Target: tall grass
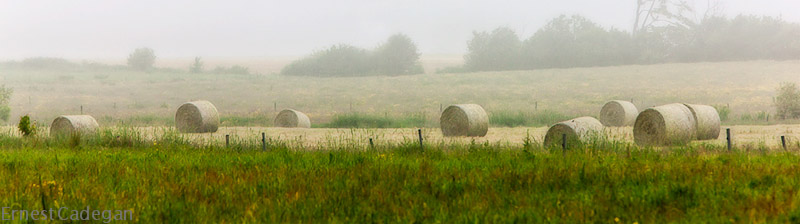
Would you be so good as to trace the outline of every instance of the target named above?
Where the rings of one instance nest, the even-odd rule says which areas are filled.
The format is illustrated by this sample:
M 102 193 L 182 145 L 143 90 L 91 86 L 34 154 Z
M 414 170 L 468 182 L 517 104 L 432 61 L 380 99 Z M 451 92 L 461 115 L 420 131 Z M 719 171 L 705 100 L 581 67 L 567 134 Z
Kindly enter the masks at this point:
M 557 148 L 545 148 L 536 142 L 523 147 L 492 143 L 469 143 L 429 142 L 422 151 L 415 141 L 378 145 L 374 149 L 345 145 L 330 145 L 331 150 L 312 151 L 294 150 L 291 142 L 271 139 L 265 152 L 256 142 L 236 142 L 228 148 L 217 142 L 193 144 L 182 135 L 170 131 L 154 140 L 146 140 L 145 133 L 129 128 L 105 130 L 95 136 L 83 136 L 75 146 L 66 139 L 50 139 L 45 137 L 23 138 L 0 135 L 0 176 L 9 177 L 0 182 L 0 204 L 7 204 L 15 209 L 39 209 L 44 205 L 55 208 L 131 209 L 139 222 L 306 222 L 432 222 L 453 223 L 474 222 L 653 223 L 676 222 L 794 222 L 800 219 L 800 207 L 796 206 L 800 185 L 800 157 L 794 151 L 738 150 L 728 153 L 722 146 L 702 145 L 659 149 L 638 147 L 625 143 L 599 139 L 564 150 Z

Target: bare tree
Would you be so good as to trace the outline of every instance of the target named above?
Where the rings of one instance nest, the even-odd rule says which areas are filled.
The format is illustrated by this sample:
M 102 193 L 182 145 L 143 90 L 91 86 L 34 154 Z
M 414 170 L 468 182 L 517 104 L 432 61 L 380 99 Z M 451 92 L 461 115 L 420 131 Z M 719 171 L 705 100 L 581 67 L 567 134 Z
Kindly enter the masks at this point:
M 722 13 L 722 4 L 717 0 L 706 0 L 706 6 L 702 8 L 704 12 L 700 15 L 694 3 L 700 0 L 636 0 L 636 7 L 635 18 L 632 31 L 633 35 L 635 36 L 642 32 L 646 32 L 656 27 L 669 27 L 683 29 L 690 29 L 706 19 L 718 16 Z

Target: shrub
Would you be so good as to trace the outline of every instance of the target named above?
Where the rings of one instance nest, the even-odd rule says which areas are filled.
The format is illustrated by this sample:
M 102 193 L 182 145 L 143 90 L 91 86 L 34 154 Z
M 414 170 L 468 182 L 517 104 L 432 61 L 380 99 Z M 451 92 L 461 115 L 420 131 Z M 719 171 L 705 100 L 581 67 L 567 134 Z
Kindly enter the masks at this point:
M 731 110 L 728 106 L 724 105 L 714 105 L 714 108 L 717 110 L 721 121 L 728 121 L 730 116 Z
M 775 99 L 776 115 L 781 119 L 795 119 L 800 118 L 800 90 L 795 83 L 782 83 L 778 89 L 778 93 Z
M 418 63 L 419 55 L 416 45 L 412 42 L 410 38 L 402 34 L 397 34 L 392 36 L 382 45 L 371 51 L 353 46 L 344 44 L 334 45 L 327 49 L 317 52 L 295 61 L 284 67 L 281 71 L 281 75 L 300 76 L 307 76 L 330 77 L 385 75 L 395 75 L 416 74 L 423 73 L 422 66 Z
M 67 60 L 62 58 L 46 57 L 36 57 L 32 58 L 27 58 L 20 62 L 21 66 L 26 68 L 43 69 L 61 69 L 70 68 L 78 66 L 78 64 L 72 63 Z
M 130 68 L 141 71 L 152 69 L 155 62 L 156 56 L 153 50 L 149 48 L 137 48 L 134 52 L 130 54 L 127 60 L 127 63 Z
M 201 57 L 195 57 L 194 62 L 190 67 L 189 70 L 192 73 L 202 73 L 203 71 L 203 64 L 205 64 L 201 61 Z
M 26 115 L 22 117 L 21 116 L 18 126 L 19 131 L 21 132 L 23 136 L 30 136 L 34 135 L 37 131 L 37 128 L 35 124 L 31 122 L 29 115 Z
M 12 88 L 8 88 L 4 85 L 3 85 L 1 86 L 0 87 L 0 119 L 4 121 L 8 121 L 10 114 L 11 109 L 9 103 L 10 103 L 10 99 L 13 93 L 13 89 Z

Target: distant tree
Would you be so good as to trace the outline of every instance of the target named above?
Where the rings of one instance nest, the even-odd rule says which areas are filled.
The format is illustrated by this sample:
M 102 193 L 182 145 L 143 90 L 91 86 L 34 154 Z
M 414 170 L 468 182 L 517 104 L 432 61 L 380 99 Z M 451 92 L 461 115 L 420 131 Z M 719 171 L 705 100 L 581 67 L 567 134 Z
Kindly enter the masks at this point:
M 203 67 L 204 63 L 201 61 L 201 57 L 195 57 L 194 62 L 190 67 L 189 69 L 191 73 L 202 73 L 203 71 Z
M 800 118 L 800 90 L 795 83 L 782 83 L 778 89 L 778 93 L 775 99 L 776 113 L 779 118 L 784 119 L 795 119 Z
M 539 68 L 558 68 L 617 65 L 633 62 L 637 56 L 634 48 L 630 46 L 631 38 L 628 33 L 613 29 L 607 30 L 586 18 L 577 15 L 571 16 L 563 15 L 550 21 L 530 38 L 525 41 L 522 54 L 524 59 L 523 64 L 526 69 Z
M 403 34 L 395 34 L 388 38 L 386 42 L 377 48 L 375 50 L 372 55 L 375 66 L 376 73 L 383 75 L 397 75 L 414 74 L 423 73 L 422 68 L 419 62 L 419 53 L 416 44 L 407 36 Z
M 311 55 L 293 62 L 286 66 L 281 70 L 281 74 L 285 75 L 300 76 L 314 76 L 323 77 L 346 76 L 362 76 L 369 75 L 374 66 L 372 66 L 369 52 L 363 49 L 349 45 L 339 44 L 324 50 L 316 52 Z
M 521 42 L 518 36 L 512 29 L 505 27 L 501 27 L 494 30 L 490 33 L 484 32 L 473 32 L 473 37 L 468 43 L 468 52 L 465 56 L 465 68 L 472 71 L 512 70 L 518 68 L 521 46 Z
M 136 70 L 144 71 L 147 70 L 152 69 L 155 62 L 156 56 L 154 52 L 151 48 L 139 48 L 129 55 L 127 62 L 128 66 Z

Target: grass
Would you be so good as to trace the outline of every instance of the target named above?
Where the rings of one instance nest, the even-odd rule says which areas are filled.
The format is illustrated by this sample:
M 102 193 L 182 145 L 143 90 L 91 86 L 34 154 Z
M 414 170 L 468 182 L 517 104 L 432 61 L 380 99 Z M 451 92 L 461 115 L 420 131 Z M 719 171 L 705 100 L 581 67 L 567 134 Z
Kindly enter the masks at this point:
M 773 98 L 780 82 L 797 82 L 796 72 L 800 67 L 798 61 L 749 61 L 741 62 L 641 65 L 609 67 L 445 74 L 432 74 L 390 77 L 315 78 L 272 75 L 253 75 L 249 76 L 206 74 L 195 74 L 167 69 L 156 70 L 149 73 L 132 71 L 114 66 L 82 66 L 71 68 L 31 68 L 0 63 L 0 74 L 5 85 L 15 90 L 11 100 L 11 121 L 28 113 L 35 120 L 50 121 L 59 115 L 80 113 L 80 106 L 84 106 L 84 113 L 98 117 L 109 116 L 121 120 L 144 115 L 151 115 L 170 119 L 179 105 L 190 100 L 204 99 L 213 102 L 224 116 L 248 116 L 253 113 L 270 115 L 267 120 L 271 119 L 280 109 L 291 108 L 304 112 L 319 124 L 332 122 L 334 116 L 348 112 L 355 112 L 380 115 L 388 111 L 392 117 L 405 114 L 424 113 L 434 121 L 442 106 L 465 103 L 481 104 L 489 113 L 504 111 L 536 111 L 548 111 L 577 116 L 596 116 L 605 101 L 616 99 L 632 100 L 639 109 L 675 102 L 730 106 L 728 114 L 731 122 L 741 119 L 742 115 L 762 111 L 774 114 Z M 250 125 L 255 126 L 266 122 L 255 121 Z M 60 76 L 72 78 L 63 81 Z
M 424 127 L 428 127 L 428 120 L 424 114 L 414 114 L 397 117 L 373 115 L 358 113 L 350 113 L 346 114 L 341 114 L 335 115 L 330 123 L 320 125 L 320 127 L 331 128 L 403 128 Z
M 500 111 L 498 112 L 494 112 L 489 115 L 491 125 L 499 127 L 535 127 L 548 126 L 558 122 L 570 119 L 574 117 L 551 111 L 544 111 L 531 113 L 527 113 L 520 111 L 516 112 L 506 111 Z
M 291 141 L 269 140 L 266 151 L 261 151 L 259 141 L 233 141 L 229 148 L 220 142 L 192 143 L 183 135 L 169 131 L 153 140 L 146 140 L 135 128 L 103 130 L 99 135 L 73 139 L 52 139 L 39 136 L 27 138 L 0 135 L 0 176 L 9 177 L 0 182 L 0 203 L 18 209 L 38 209 L 43 206 L 54 207 L 114 209 L 132 209 L 138 222 L 201 222 L 206 219 L 221 222 L 436 222 L 452 223 L 473 222 L 591 222 L 652 223 L 677 222 L 800 222 L 800 156 L 796 153 L 800 145 L 796 145 L 788 152 L 759 148 L 738 148 L 732 153 L 717 145 L 697 145 L 665 149 L 641 148 L 625 143 L 601 139 L 563 151 L 559 148 L 543 148 L 537 141 L 520 147 L 488 143 L 471 143 L 427 142 L 423 152 L 414 141 L 378 145 L 374 148 L 344 145 L 327 146 L 336 150 L 304 151 Z

